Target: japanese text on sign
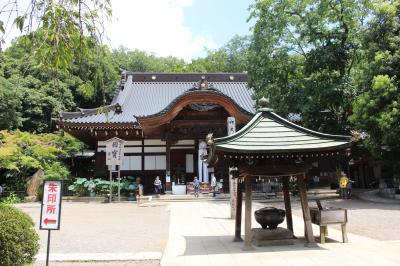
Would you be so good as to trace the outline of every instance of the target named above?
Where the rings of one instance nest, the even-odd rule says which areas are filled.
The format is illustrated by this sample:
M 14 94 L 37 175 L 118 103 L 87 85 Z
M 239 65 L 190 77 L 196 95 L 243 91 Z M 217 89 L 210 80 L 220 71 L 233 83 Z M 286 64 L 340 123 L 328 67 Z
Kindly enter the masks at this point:
M 40 223 L 40 229 L 58 230 L 60 225 L 61 203 L 61 197 L 62 185 L 61 181 L 45 181 L 44 185 L 42 205 Z
M 236 131 L 236 122 L 234 117 L 228 117 L 227 120 L 227 127 L 228 135 L 231 135 L 235 133 Z
M 107 141 L 106 150 L 106 165 L 121 165 L 123 159 L 124 141 L 120 139 L 117 138 L 113 138 Z

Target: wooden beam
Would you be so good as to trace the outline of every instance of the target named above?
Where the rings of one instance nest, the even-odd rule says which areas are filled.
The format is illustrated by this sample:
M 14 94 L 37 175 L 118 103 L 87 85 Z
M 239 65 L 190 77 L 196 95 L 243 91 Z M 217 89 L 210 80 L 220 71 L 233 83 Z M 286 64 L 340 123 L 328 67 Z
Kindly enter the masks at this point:
M 236 205 L 235 224 L 235 236 L 233 241 L 236 242 L 240 242 L 244 240 L 241 237 L 241 228 L 242 214 L 242 210 L 243 190 L 243 183 L 238 180 L 237 181 L 237 192 Z
M 286 175 L 286 176 L 295 175 L 303 172 L 307 169 L 305 165 L 298 165 L 300 166 L 293 165 L 284 164 L 280 165 L 273 165 L 255 166 L 251 167 L 247 166 L 239 165 L 239 169 L 240 175 L 249 175 L 256 176 L 275 175 L 273 176 Z
M 305 181 L 305 173 L 303 173 L 303 175 L 298 176 L 298 182 L 300 197 L 301 202 L 304 221 L 305 233 L 306 242 L 305 246 L 310 247 L 315 247 L 316 245 L 315 239 L 313 233 L 311 221 L 310 210 L 309 210 Z
M 286 216 L 287 229 L 291 230 L 293 233 L 293 224 L 291 206 L 289 186 L 289 177 L 284 177 L 282 178 L 283 186 L 283 191 L 285 208 Z
M 244 245 L 243 250 L 252 250 L 253 248 L 251 244 L 252 233 L 251 230 L 251 224 L 252 216 L 251 218 L 252 210 L 252 199 L 251 182 L 251 178 L 245 178 L 247 177 L 244 178 L 245 182 L 245 234 Z

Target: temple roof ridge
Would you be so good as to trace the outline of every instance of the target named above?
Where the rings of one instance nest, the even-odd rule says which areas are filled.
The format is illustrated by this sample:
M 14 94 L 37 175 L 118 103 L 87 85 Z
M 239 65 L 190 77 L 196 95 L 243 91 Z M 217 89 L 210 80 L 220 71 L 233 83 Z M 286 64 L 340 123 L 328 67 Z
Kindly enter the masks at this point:
M 246 115 L 255 113 L 255 104 L 252 98 L 253 94 L 253 90 L 248 88 L 247 83 L 247 75 L 242 73 L 161 73 L 157 74 L 153 73 L 127 72 L 123 74 L 123 87 L 120 86 L 115 93 L 111 104 L 102 107 L 87 109 L 79 108 L 77 112 L 60 112 L 60 121 L 68 123 L 80 124 L 91 123 L 137 123 L 136 117 L 148 117 L 161 115 L 180 98 L 196 91 L 201 91 L 207 94 L 219 94 L 231 99 L 241 112 Z M 198 85 L 200 80 L 204 80 L 209 83 L 206 88 L 200 88 Z M 120 113 L 114 112 L 120 105 Z M 152 80 L 152 75 L 161 75 Z M 107 114 L 102 113 L 106 110 Z

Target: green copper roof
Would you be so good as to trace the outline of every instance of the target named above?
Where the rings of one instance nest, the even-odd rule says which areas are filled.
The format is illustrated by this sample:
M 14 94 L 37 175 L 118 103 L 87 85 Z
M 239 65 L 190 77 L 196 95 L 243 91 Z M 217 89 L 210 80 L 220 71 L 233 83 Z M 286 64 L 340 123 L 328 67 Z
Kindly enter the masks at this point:
M 240 152 L 244 153 L 248 152 L 261 153 L 288 152 L 298 152 L 317 151 L 334 150 L 350 146 L 350 136 L 331 135 L 313 131 L 297 125 L 281 117 L 270 110 L 271 109 L 264 108 L 259 111 L 247 125 L 234 134 L 223 138 L 218 138 L 214 140 L 216 150 L 231 152 Z

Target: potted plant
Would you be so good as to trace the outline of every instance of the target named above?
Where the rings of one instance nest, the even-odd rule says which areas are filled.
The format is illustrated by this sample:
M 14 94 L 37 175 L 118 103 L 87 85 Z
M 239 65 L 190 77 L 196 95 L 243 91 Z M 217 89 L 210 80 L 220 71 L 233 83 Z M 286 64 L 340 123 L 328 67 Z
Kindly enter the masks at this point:
M 128 192 L 128 200 L 136 200 L 135 196 L 135 192 L 137 188 L 137 187 L 134 177 L 128 176 L 125 180 L 125 177 L 121 182 L 121 187 L 124 191 Z

